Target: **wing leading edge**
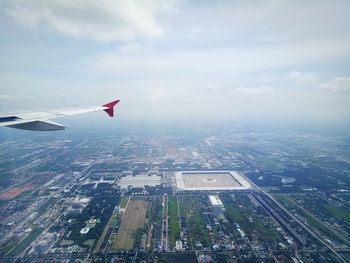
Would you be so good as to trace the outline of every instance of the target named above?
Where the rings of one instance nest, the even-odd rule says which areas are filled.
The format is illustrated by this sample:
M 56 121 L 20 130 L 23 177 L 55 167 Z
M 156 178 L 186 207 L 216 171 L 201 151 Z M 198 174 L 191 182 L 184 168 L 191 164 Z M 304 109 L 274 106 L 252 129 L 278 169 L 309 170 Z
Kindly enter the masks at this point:
M 5 126 L 13 128 L 28 130 L 41 131 L 47 131 L 64 130 L 65 128 L 64 126 L 58 123 L 48 120 L 55 118 L 74 115 L 91 112 L 101 111 L 105 111 L 110 117 L 114 117 L 114 106 L 121 101 L 119 100 L 115 100 L 111 102 L 100 106 L 94 106 L 79 108 L 70 108 L 55 110 L 47 112 L 39 112 L 27 113 L 5 116 L 0 116 L 0 126 Z

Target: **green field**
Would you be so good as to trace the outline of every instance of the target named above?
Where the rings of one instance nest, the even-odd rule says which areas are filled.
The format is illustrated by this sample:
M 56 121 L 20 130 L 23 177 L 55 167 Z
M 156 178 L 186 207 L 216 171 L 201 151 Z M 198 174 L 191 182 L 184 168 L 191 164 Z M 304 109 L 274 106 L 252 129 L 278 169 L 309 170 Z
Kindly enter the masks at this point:
M 162 225 L 163 213 L 164 209 L 162 205 L 162 200 L 163 200 L 161 196 L 156 196 L 152 198 L 152 203 L 151 201 L 149 206 L 148 213 L 148 214 L 150 225 L 154 224 L 156 226 L 160 226 Z
M 326 204 L 328 205 L 324 205 L 324 208 L 337 216 L 342 219 L 348 222 L 349 224 L 350 222 L 350 214 L 341 209 L 336 207 L 332 205 Z
M 122 197 L 119 205 L 121 209 L 122 208 L 125 208 L 129 199 L 129 197 Z
M 255 160 L 265 167 L 272 170 L 273 171 L 278 171 L 284 168 L 284 166 L 277 161 L 266 156 L 257 156 L 256 155 Z
M 110 218 L 103 231 L 95 245 L 93 251 L 93 253 L 97 253 L 106 237 L 107 231 L 108 231 L 110 227 L 112 227 L 118 222 L 119 218 L 119 214 L 115 212 L 114 212 Z
M 179 221 L 178 208 L 177 197 L 175 196 L 169 196 L 168 199 L 168 211 L 169 215 L 170 235 L 170 241 L 171 247 L 175 247 L 176 241 L 180 236 L 180 230 Z
M 7 254 L 7 256 L 16 256 L 23 252 L 42 232 L 44 230 L 41 228 L 37 228 L 35 229 L 34 229 L 23 239 L 15 245 L 15 247 L 10 250 Z
M 226 215 L 234 221 L 238 223 L 241 223 L 243 221 L 243 217 L 240 212 L 238 208 L 233 205 L 225 200 L 224 203 L 224 205 L 226 209 Z
M 205 248 L 211 246 L 211 242 L 205 222 L 202 216 L 202 210 L 200 205 L 203 201 L 200 196 L 182 196 L 178 198 L 179 202 L 180 211 L 180 215 L 186 217 L 188 221 L 188 224 L 191 237 L 191 242 L 193 248 L 198 240 Z

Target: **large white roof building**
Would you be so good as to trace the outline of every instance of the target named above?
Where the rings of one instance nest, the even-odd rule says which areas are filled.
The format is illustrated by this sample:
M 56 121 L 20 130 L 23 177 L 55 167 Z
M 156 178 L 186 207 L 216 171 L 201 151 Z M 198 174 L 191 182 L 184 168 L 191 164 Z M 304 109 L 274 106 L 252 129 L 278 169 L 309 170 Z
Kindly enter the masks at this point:
M 209 198 L 210 202 L 213 207 L 219 207 L 223 208 L 224 206 L 220 198 L 218 197 L 220 196 L 214 195 L 210 195 Z
M 161 176 L 155 175 L 138 175 L 134 176 L 128 175 L 129 176 L 122 177 L 119 182 L 119 186 L 123 189 L 126 189 L 130 187 L 135 188 L 142 188 L 146 186 L 155 187 L 161 185 Z
M 175 173 L 176 187 L 178 191 L 218 191 L 243 190 L 247 190 L 252 188 L 252 186 L 248 180 L 241 174 L 240 174 L 235 171 L 181 171 Z

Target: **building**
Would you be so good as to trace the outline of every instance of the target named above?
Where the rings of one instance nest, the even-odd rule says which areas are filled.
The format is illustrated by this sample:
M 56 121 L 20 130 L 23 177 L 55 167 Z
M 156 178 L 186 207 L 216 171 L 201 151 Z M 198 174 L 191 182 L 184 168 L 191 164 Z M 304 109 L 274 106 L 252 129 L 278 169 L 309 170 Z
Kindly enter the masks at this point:
M 215 207 L 224 208 L 224 206 L 220 198 L 218 197 L 220 196 L 214 195 L 209 195 L 209 199 L 212 206 Z
M 153 175 L 138 175 L 134 176 L 128 175 L 120 179 L 118 184 L 122 190 L 128 190 L 132 188 L 145 188 L 145 186 L 154 187 L 160 186 L 161 184 L 161 176 L 156 175 L 152 174 Z
M 217 216 L 221 214 L 225 209 L 225 208 L 221 200 L 218 195 L 209 195 L 209 200 L 211 204 L 212 208 L 212 211 L 215 216 Z
M 175 173 L 176 186 L 177 192 L 186 191 L 227 191 L 248 190 L 252 188 L 252 186 L 249 182 L 243 175 L 238 173 L 235 171 L 181 171 Z

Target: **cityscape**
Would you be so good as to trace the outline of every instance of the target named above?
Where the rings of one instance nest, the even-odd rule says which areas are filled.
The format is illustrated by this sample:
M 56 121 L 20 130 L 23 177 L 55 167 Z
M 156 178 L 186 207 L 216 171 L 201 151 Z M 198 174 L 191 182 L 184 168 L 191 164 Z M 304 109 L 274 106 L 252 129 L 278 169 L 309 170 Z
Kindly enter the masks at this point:
M 350 263 L 350 0 L 311 0 L 305 1 L 283 0 L 99 0 L 0 0 L 0 263 Z
M 350 138 L 344 133 L 281 130 L 272 132 L 245 128 L 239 125 L 214 126 L 186 125 L 175 127 L 145 125 L 133 126 L 128 125 L 92 132 L 74 130 L 70 132 L 44 133 L 19 132 L 2 137 L 0 147 L 1 160 L 0 205 L 0 262 L 350 262 Z

